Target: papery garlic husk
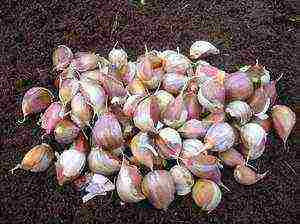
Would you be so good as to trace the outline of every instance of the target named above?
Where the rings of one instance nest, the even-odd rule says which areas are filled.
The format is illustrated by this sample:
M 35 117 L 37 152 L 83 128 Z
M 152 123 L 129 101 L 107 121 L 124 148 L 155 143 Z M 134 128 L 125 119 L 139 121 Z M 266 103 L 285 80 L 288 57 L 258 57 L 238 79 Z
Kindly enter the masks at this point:
M 73 57 L 73 54 L 70 48 L 64 45 L 60 45 L 56 47 L 52 55 L 52 61 L 54 69 L 60 71 L 65 69 L 70 64 Z
M 187 168 L 183 167 L 184 166 L 175 165 L 169 171 L 174 181 L 177 194 L 180 195 L 186 195 L 191 192 L 192 186 L 194 185 L 194 181 L 193 177 L 191 173 Z
M 130 145 L 130 148 L 133 155 L 140 163 L 146 166 L 152 170 L 153 170 L 153 157 L 158 155 L 156 151 L 151 137 L 146 133 L 140 132 L 132 138 Z
M 54 157 L 54 150 L 47 144 L 43 143 L 41 144 L 36 146 L 26 153 L 21 163 L 11 170 L 12 172 L 17 169 L 19 168 L 33 172 L 41 172 L 46 170 L 49 166 Z
M 75 125 L 72 121 L 68 120 L 61 120 L 63 121 L 59 121 L 56 126 L 54 132 L 55 140 L 60 143 L 65 144 L 70 144 L 77 136 L 79 134 L 80 128 Z
M 163 76 L 162 84 L 162 88 L 168 92 L 175 95 L 179 94 L 182 89 L 185 85 L 188 80 L 188 77 L 184 75 L 175 73 L 168 73 Z
M 96 81 L 92 80 L 84 80 L 79 82 L 81 87 L 80 90 L 82 94 L 85 98 L 87 102 L 88 103 L 93 107 L 94 111 L 95 114 L 100 115 L 106 110 L 106 102 L 107 98 L 106 94 L 104 90 Z
M 216 151 L 218 152 L 225 151 L 233 146 L 235 142 L 235 134 L 233 129 L 228 123 L 224 122 L 220 123 L 217 123 L 212 125 L 208 130 L 204 139 L 204 142 L 208 149 L 212 151 Z
M 45 130 L 47 134 L 50 134 L 55 128 L 60 121 L 63 120 L 64 117 L 66 113 L 64 106 L 59 102 L 53 102 L 47 109 L 41 118 L 41 128 Z
M 219 204 L 221 200 L 222 196 L 221 190 L 217 184 L 210 180 L 202 179 L 198 179 L 192 189 L 192 197 L 197 205 L 203 210 L 206 211 L 211 211 L 215 209 Z
M 185 123 L 177 130 L 183 138 L 196 138 L 201 137 L 203 138 L 206 134 L 208 130 L 212 123 L 210 122 L 202 121 L 194 119 L 191 119 Z
M 115 149 L 123 145 L 124 141 L 120 124 L 115 115 L 111 113 L 107 112 L 98 118 L 92 131 L 93 133 L 93 138 L 94 138 L 97 145 L 104 148 L 104 149 L 111 150 Z
M 187 93 L 186 95 L 185 93 L 184 99 L 185 105 L 187 109 L 188 113 L 187 121 L 188 120 L 194 119 L 198 119 L 200 118 L 201 110 L 202 112 L 202 107 L 199 102 L 197 96 L 197 94 L 191 93 Z
M 214 45 L 209 42 L 205 41 L 196 41 L 191 45 L 190 50 L 190 58 L 194 59 L 198 59 L 198 58 L 211 54 L 219 54 L 220 52 Z
M 137 78 L 133 78 L 133 80 L 131 80 L 127 87 L 128 90 L 130 94 L 135 95 L 139 95 L 143 96 L 147 95 L 147 91 L 144 85 L 141 80 Z
M 108 58 L 112 65 L 113 69 L 118 70 L 123 66 L 127 65 L 127 58 L 128 58 L 127 54 L 124 50 L 120 48 L 120 49 L 113 48 L 109 53 Z
M 88 164 L 89 168 L 92 172 L 101 174 L 106 175 L 111 175 L 115 173 L 120 170 L 121 166 L 121 160 L 117 157 L 111 154 L 111 153 L 100 148 L 92 148 L 92 150 L 89 154 L 87 160 L 88 158 Z
M 83 132 L 84 131 L 80 131 L 78 135 L 71 146 L 70 149 L 74 149 L 80 152 L 86 153 L 90 151 L 90 146 L 87 138 Z
M 270 82 L 270 72 L 267 70 L 266 70 L 265 66 L 262 65 L 257 63 L 258 64 L 243 67 L 242 69 L 241 67 L 241 71 L 245 72 L 249 78 L 250 78 L 253 83 L 257 83 L 266 84 Z
M 175 100 L 174 96 L 168 92 L 164 90 L 160 90 L 156 92 L 155 95 L 158 101 L 159 106 L 161 114 L 163 114 L 167 108 L 168 105 Z
M 58 159 L 56 163 L 56 171 L 58 183 L 59 185 L 63 185 L 65 183 L 73 180 L 80 175 L 85 165 L 86 161 L 86 154 L 75 149 L 69 149 L 64 151 L 63 152 L 63 153 L 58 156 Z
M 221 166 L 216 157 L 211 155 L 201 154 L 200 155 L 192 157 L 187 158 L 183 158 L 183 162 L 186 167 L 196 176 L 202 178 L 211 180 L 217 183 L 218 184 L 223 185 L 221 181 L 221 173 L 220 168 Z
M 136 166 L 130 165 L 128 161 L 124 159 L 119 173 L 117 179 L 116 183 L 116 187 L 118 194 L 122 201 L 129 202 L 138 202 L 145 199 L 145 197 L 142 192 L 141 190 L 142 176 L 140 172 Z
M 169 103 L 166 109 L 162 115 L 163 121 L 166 125 L 176 129 L 183 125 L 186 121 L 187 120 L 188 112 L 182 95 L 178 95 L 173 102 Z
M 142 56 L 138 59 L 137 68 L 137 76 L 148 89 L 156 89 L 162 81 L 162 77 L 164 72 L 162 68 L 163 64 L 163 60 L 159 57 L 158 56 L 156 52 L 152 51 L 143 56 Z
M 206 147 L 205 149 L 204 144 L 198 139 L 195 138 L 191 139 L 187 139 L 183 141 L 182 151 L 180 156 L 182 157 L 180 158 L 188 158 L 197 156 L 204 152 L 205 152 Z
M 244 72 L 238 71 L 227 75 L 225 79 L 224 85 L 225 83 L 226 98 L 228 101 L 237 100 L 245 100 L 249 98 L 252 94 L 254 89 L 253 84 L 252 82 Z
M 87 52 L 76 52 L 74 55 L 74 57 L 71 62 L 71 64 L 70 66 L 75 70 L 79 72 L 83 72 L 96 69 L 98 65 L 98 57 L 95 53 Z
M 263 87 L 264 90 L 267 96 L 270 100 L 270 106 L 273 106 L 275 103 L 278 97 L 276 86 L 276 84 L 279 80 L 282 77 L 280 77 L 276 80 L 274 80 L 269 83 L 265 84 Z
M 271 130 L 273 125 L 272 120 L 272 119 L 273 118 L 269 117 L 265 119 L 262 119 L 258 117 L 255 117 L 252 121 L 251 119 L 251 123 L 256 123 L 263 127 L 266 133 L 269 133 Z
M 157 98 L 154 96 L 150 96 L 141 101 L 135 110 L 133 119 L 135 126 L 139 128 L 141 131 L 146 132 L 151 132 L 156 133 L 156 127 L 157 123 L 160 119 L 160 110 Z
M 256 89 L 253 94 L 247 101 L 249 105 L 253 111 L 255 116 L 259 117 L 263 117 L 267 116 L 265 114 L 269 108 L 270 106 L 271 101 L 269 97 L 267 95 L 263 87 L 259 87 L 261 88 Z
M 246 102 L 237 100 L 229 103 L 226 107 L 225 112 L 230 114 L 230 116 L 235 118 L 238 119 L 239 123 L 242 125 L 243 125 L 249 121 L 251 121 L 250 120 L 252 116 L 252 111 L 250 107 Z
M 123 75 L 122 80 L 124 83 L 128 85 L 134 78 L 136 76 L 137 72 L 137 66 L 135 62 L 133 62 L 129 61 L 127 65 L 127 69 L 125 74 Z
M 196 77 L 201 80 L 204 80 L 208 78 L 211 78 L 216 81 L 222 85 L 224 84 L 225 77 L 227 74 L 223 71 L 205 62 L 201 61 L 200 61 L 196 69 L 195 74 Z
M 115 96 L 126 96 L 127 93 L 125 87 L 124 87 L 122 82 L 118 80 L 114 77 L 109 74 L 106 74 L 102 72 L 102 71 L 98 69 L 98 70 L 89 71 L 82 73 L 80 80 L 82 81 L 86 80 L 87 81 L 91 80 L 98 81 L 101 85 L 108 96 L 114 97 Z
M 79 92 L 72 98 L 71 105 L 71 118 L 75 124 L 82 128 L 88 125 L 91 120 L 93 116 L 93 111 L 92 107 L 88 104 L 84 96 Z
M 221 123 L 225 122 L 226 117 L 226 113 L 224 111 L 220 111 L 218 112 L 214 112 L 209 114 L 209 115 L 202 119 L 202 121 L 207 122 L 212 124 Z
M 271 113 L 272 115 L 273 125 L 277 133 L 283 141 L 286 146 L 286 144 L 287 140 L 296 122 L 296 114 L 288 107 L 284 105 L 276 105 L 272 107 L 272 111 Z
M 25 94 L 22 101 L 22 108 L 23 116 L 24 118 L 30 114 L 41 112 L 43 110 L 47 109 L 48 107 L 52 102 L 54 98 L 54 97 L 51 92 L 47 89 L 42 87 L 34 87 L 30 89 L 25 93 Z
M 222 161 L 222 162 L 228 166 L 233 167 L 234 167 L 238 165 L 244 165 L 245 163 L 245 161 L 243 155 L 233 148 L 227 150 L 223 152 L 221 152 L 219 153 L 219 157 Z
M 66 79 L 62 81 L 59 90 L 59 98 L 63 105 L 67 105 L 78 92 L 80 86 L 78 81 L 74 79 Z
M 168 207 L 174 199 L 175 197 L 175 184 L 173 179 L 169 172 L 165 170 L 157 170 L 150 172 L 143 178 L 142 185 L 142 191 L 148 199 L 153 206 L 158 209 L 167 209 Z
M 219 82 L 214 80 L 210 78 L 206 80 L 199 86 L 198 96 L 198 100 L 201 105 L 205 108 L 212 112 L 221 111 L 223 110 L 225 101 L 225 90 L 224 85 L 220 84 Z
M 134 115 L 134 113 L 138 105 L 141 101 L 143 98 L 143 96 L 139 95 L 132 95 L 128 97 L 123 107 L 123 111 L 126 116 L 127 114 L 127 116 L 132 118 Z
M 259 174 L 254 171 L 250 168 L 245 165 L 238 165 L 234 170 L 234 177 L 237 182 L 244 185 L 252 185 L 254 184 L 265 177 L 267 175 L 268 171 L 262 174 Z
M 249 160 L 253 160 L 259 158 L 263 153 L 265 149 L 266 137 L 266 133 L 264 129 L 259 125 L 255 123 L 248 123 L 246 124 L 240 128 L 240 134 L 242 142 L 246 149 L 245 151 L 247 154 L 247 159 Z
M 179 155 L 182 149 L 182 142 L 181 138 L 179 134 L 176 130 L 169 127 L 168 127 L 160 130 L 158 134 L 155 138 L 155 142 L 158 147 L 158 151 L 159 155 L 163 158 L 178 158 Z
M 193 73 L 191 66 L 191 61 L 185 56 L 184 55 L 172 50 L 166 50 L 160 53 L 160 57 L 163 58 L 164 62 L 164 70 L 168 73 L 173 73 L 185 75 L 185 74 L 190 75 Z

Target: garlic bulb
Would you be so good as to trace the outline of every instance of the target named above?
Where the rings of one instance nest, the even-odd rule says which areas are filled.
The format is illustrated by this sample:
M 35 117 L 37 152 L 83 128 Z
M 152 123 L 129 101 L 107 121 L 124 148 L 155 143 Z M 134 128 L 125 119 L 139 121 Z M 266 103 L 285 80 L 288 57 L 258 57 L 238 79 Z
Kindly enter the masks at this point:
M 184 124 L 177 130 L 181 135 L 182 137 L 187 138 L 193 138 L 204 137 L 212 123 L 210 122 L 202 121 L 194 119 L 191 119 Z
M 205 41 L 195 41 L 190 48 L 190 57 L 193 59 L 197 59 L 205 55 L 212 54 L 219 54 L 220 52 L 214 45 L 209 42 Z
M 268 171 L 262 174 L 259 174 L 254 171 L 250 168 L 245 165 L 237 165 L 234 171 L 234 177 L 237 182 L 244 185 L 252 185 L 254 184 L 265 177 L 267 175 Z
M 242 125 L 246 123 L 251 119 L 252 115 L 252 111 L 250 107 L 247 103 L 242 101 L 237 100 L 229 103 L 226 107 L 226 113 L 228 113 L 233 117 L 238 119 L 241 125 Z
M 196 139 L 187 139 L 183 141 L 183 145 L 181 155 L 182 158 L 188 158 L 200 155 L 200 153 L 206 152 L 205 151 L 206 148 L 205 148 L 203 143 L 200 140 Z
M 191 192 L 191 189 L 194 184 L 194 180 L 192 175 L 190 171 L 186 168 L 182 166 L 176 165 L 171 168 L 170 171 L 169 171 L 174 181 L 177 194 L 180 195 L 185 195 Z
M 163 114 L 167 108 L 169 104 L 175 100 L 174 96 L 168 92 L 164 90 L 160 90 L 156 92 L 155 95 L 158 101 L 159 106 L 161 114 Z

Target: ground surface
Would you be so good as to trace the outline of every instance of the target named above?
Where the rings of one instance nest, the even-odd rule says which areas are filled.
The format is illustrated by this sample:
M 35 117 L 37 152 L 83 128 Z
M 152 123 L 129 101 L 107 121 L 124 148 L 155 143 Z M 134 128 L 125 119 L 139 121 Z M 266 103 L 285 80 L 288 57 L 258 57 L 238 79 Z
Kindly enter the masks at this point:
M 0 5 L 0 98 L 0 132 L 1 136 L 0 153 L 0 223 L 159 223 L 280 223 L 296 223 L 296 209 L 295 202 L 296 176 L 282 163 L 283 159 L 295 168 L 296 137 L 294 131 L 288 142 L 290 149 L 290 153 L 284 153 L 281 141 L 272 132 L 265 154 L 258 162 L 257 166 L 261 172 L 270 170 L 269 176 L 255 186 L 245 187 L 234 182 L 230 169 L 224 173 L 223 181 L 232 191 L 225 192 L 220 206 L 210 214 L 199 213 L 192 204 L 191 196 L 176 200 L 167 211 L 158 211 L 145 204 L 121 205 L 116 196 L 98 197 L 85 205 L 81 204 L 80 194 L 68 186 L 60 188 L 57 184 L 53 167 L 44 173 L 36 174 L 18 170 L 13 176 L 7 171 L 20 161 L 23 156 L 32 146 L 41 142 L 37 126 L 34 122 L 21 126 L 15 124 L 20 115 L 21 99 L 26 90 L 33 86 L 45 86 L 53 89 L 51 70 L 51 50 L 59 44 L 66 44 L 74 50 L 96 50 L 103 55 L 107 54 L 118 39 L 120 46 L 127 49 L 129 55 L 133 58 L 144 51 L 145 43 L 149 48 L 162 49 L 175 49 L 178 45 L 181 51 L 186 52 L 193 41 L 199 39 L 209 40 L 218 45 L 221 50 L 221 55 L 207 59 L 214 64 L 229 71 L 233 71 L 242 64 L 254 63 L 257 58 L 260 63 L 267 65 L 274 78 L 284 73 L 278 87 L 281 102 L 297 110 L 296 77 L 299 73 L 299 69 L 296 65 L 296 27 L 299 20 L 296 16 L 296 1 L 263 0 L 229 1 L 206 0 L 178 1 L 146 1 L 144 6 L 137 4 L 133 1 L 79 0 L 60 1 L 56 0 L 5 0 Z

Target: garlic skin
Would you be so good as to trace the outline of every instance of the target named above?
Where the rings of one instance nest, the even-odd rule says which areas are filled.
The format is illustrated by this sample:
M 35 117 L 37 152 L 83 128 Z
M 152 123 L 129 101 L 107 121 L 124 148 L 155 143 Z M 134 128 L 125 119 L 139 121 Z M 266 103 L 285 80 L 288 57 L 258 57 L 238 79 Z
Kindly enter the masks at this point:
M 272 119 L 273 118 L 269 117 L 265 119 L 262 119 L 258 117 L 255 117 L 252 121 L 251 119 L 251 123 L 256 123 L 263 127 L 266 133 L 268 134 L 271 130 L 273 125 L 272 120 Z
M 202 119 L 202 121 L 208 122 L 212 124 L 221 123 L 225 122 L 226 118 L 226 113 L 224 111 L 220 111 L 218 112 L 214 112 L 209 114 L 209 115 Z
M 273 125 L 277 133 L 283 141 L 285 145 L 290 134 L 296 123 L 296 114 L 288 107 L 284 105 L 277 105 L 272 107 L 272 111 L 271 113 L 272 115 Z
M 60 71 L 64 70 L 71 62 L 72 58 L 73 58 L 73 54 L 70 48 L 64 45 L 60 45 L 56 47 L 52 55 L 52 61 L 54 69 Z
M 82 94 L 85 98 L 89 105 L 90 104 L 94 110 L 94 113 L 98 115 L 99 117 L 106 109 L 106 102 L 107 98 L 106 94 L 104 90 L 96 81 L 92 80 L 84 80 L 79 82 L 80 84 L 80 90 Z
M 187 120 L 195 119 L 199 119 L 202 111 L 202 107 L 199 102 L 196 94 L 192 93 L 189 93 L 184 96 L 184 102 L 188 113 L 187 118 Z
M 168 92 L 175 95 L 179 94 L 182 89 L 188 80 L 188 77 L 184 75 L 175 73 L 168 73 L 163 76 L 162 84 L 162 88 Z
M 184 102 L 183 96 L 182 95 L 178 95 L 173 102 L 169 103 L 166 109 L 162 115 L 163 121 L 166 125 L 172 128 L 176 129 L 183 125 L 186 121 L 188 116 L 188 112 Z
M 171 202 L 174 200 L 175 196 L 175 184 L 173 179 L 169 172 L 165 170 L 156 170 L 151 172 L 150 172 L 143 178 L 142 185 L 142 191 L 146 196 L 150 202 L 155 208 L 160 209 L 167 209 Z
M 176 165 L 171 168 L 170 171 L 169 171 L 174 181 L 177 194 L 180 195 L 186 195 L 191 192 L 192 187 L 194 184 L 194 180 L 192 175 L 190 171 L 186 168 L 182 166 Z
M 197 205 L 203 210 L 209 212 L 213 210 L 218 206 L 221 201 L 222 196 L 222 192 L 217 184 L 210 180 L 202 179 L 198 179 L 193 187 L 192 192 L 192 197 Z
M 222 161 L 222 162 L 228 166 L 233 167 L 234 167 L 238 165 L 244 165 L 246 161 L 244 160 L 243 155 L 233 148 L 227 150 L 223 152 L 221 152 L 219 153 L 219 157 Z
M 77 80 L 73 79 L 66 79 L 62 81 L 59 90 L 59 98 L 63 105 L 67 105 L 77 93 L 79 90 L 79 84 Z
M 197 79 L 204 80 L 210 78 L 211 78 L 219 83 L 219 84 L 224 85 L 224 82 L 226 74 L 225 72 L 213 66 L 208 63 L 201 61 L 199 62 L 198 60 L 198 65 L 195 72 L 195 76 L 199 78 Z
M 126 116 L 127 114 L 127 116 L 132 118 L 134 115 L 134 113 L 139 103 L 142 101 L 143 97 L 144 96 L 136 95 L 132 95 L 128 97 L 124 105 L 123 106 L 123 111 Z
M 41 118 L 41 128 L 45 130 L 47 134 L 50 134 L 55 128 L 58 123 L 63 120 L 63 119 L 65 115 L 65 107 L 59 102 L 53 102 L 47 109 Z
M 243 185 L 252 185 L 254 184 L 265 177 L 267 175 L 268 171 L 262 174 L 258 174 L 250 168 L 245 165 L 237 165 L 234 171 L 234 177 L 237 182 Z
M 243 100 L 241 101 L 248 99 L 252 94 L 254 89 L 253 84 L 252 82 L 244 72 L 238 71 L 227 75 L 229 76 L 225 78 L 225 83 L 224 81 L 226 94 L 226 99 L 230 101 L 235 100 Z
M 82 171 L 84 167 L 86 162 L 86 158 L 85 154 L 74 149 L 69 149 L 62 152 L 61 156 L 60 154 L 56 163 L 56 171 L 58 183 L 59 185 L 63 185 L 65 183 L 74 179 L 79 176 Z
M 129 83 L 127 87 L 128 90 L 130 94 L 135 95 L 139 95 L 143 96 L 147 95 L 147 91 L 144 85 L 141 80 L 137 78 L 133 78 Z
M 135 126 L 139 128 L 141 131 L 146 132 L 151 132 L 156 133 L 156 128 L 155 128 L 160 118 L 160 114 L 158 101 L 156 97 L 154 96 L 150 96 L 141 101 L 138 105 L 134 113 L 133 121 L 134 121 Z
M 115 173 L 120 170 L 121 166 L 121 162 L 119 158 L 115 156 L 114 156 L 108 152 L 98 148 L 93 148 L 91 152 L 89 154 L 87 159 L 89 168 L 92 172 L 105 175 L 111 175 Z
M 134 78 L 136 76 L 137 72 L 137 66 L 135 62 L 133 62 L 129 61 L 127 65 L 127 70 L 125 74 L 123 75 L 122 79 L 123 83 L 128 85 Z
M 168 127 L 160 130 L 158 134 L 155 138 L 154 140 L 155 142 L 158 147 L 158 151 L 159 155 L 163 158 L 178 158 L 179 155 L 182 149 L 182 141 L 180 136 L 178 132 L 174 129 Z
M 208 130 L 204 139 L 204 141 L 207 147 L 212 151 L 216 151 L 218 152 L 225 151 L 233 146 L 235 142 L 235 134 L 233 129 L 229 124 L 225 122 L 220 122 L 222 123 L 217 123 L 212 125 Z
M 177 130 L 183 138 L 196 138 L 201 137 L 203 138 L 206 134 L 208 130 L 212 123 L 210 122 L 202 121 L 194 119 L 191 119 L 185 123 Z
M 46 170 L 48 168 L 54 157 L 54 150 L 47 144 L 43 143 L 40 145 L 38 145 L 34 147 L 29 151 L 26 153 L 20 165 L 19 165 L 15 168 L 12 170 L 19 168 L 33 172 L 42 172 Z
M 193 59 L 197 59 L 206 55 L 211 54 L 219 54 L 220 52 L 214 45 L 209 42 L 205 41 L 196 41 L 191 45 L 190 50 L 190 58 Z
M 25 117 L 31 114 L 40 112 L 43 110 L 48 108 L 49 106 L 53 101 L 54 97 L 51 92 L 47 89 L 42 87 L 34 87 L 30 89 L 29 89 L 25 94 L 22 101 L 22 107 L 23 117 L 25 120 Z
M 74 123 L 81 128 L 86 127 L 84 126 L 89 126 L 89 122 L 91 121 L 93 115 L 93 111 L 92 107 L 88 104 L 83 95 L 79 92 L 72 98 L 71 103 L 71 118 Z
M 225 90 L 224 85 L 223 85 L 211 78 L 209 78 L 203 82 L 199 87 L 198 96 L 198 100 L 201 105 L 205 108 L 212 112 L 221 111 L 223 110 L 225 101 Z
M 265 130 L 259 125 L 255 123 L 247 123 L 247 124 L 241 127 L 240 130 L 240 134 L 242 142 L 246 149 L 244 152 L 246 152 L 248 161 L 249 160 L 253 160 L 259 158 L 263 153 L 265 149 L 266 137 L 267 136 Z
M 174 96 L 168 92 L 164 90 L 160 90 L 158 91 L 157 91 L 155 95 L 158 101 L 159 106 L 161 114 L 163 114 L 166 110 L 169 104 L 175 100 Z
M 183 75 L 188 74 L 192 74 L 191 61 L 185 56 L 175 51 L 171 50 L 165 50 L 159 54 L 162 59 L 164 60 L 164 68 L 167 74 L 168 73 L 174 73 Z
M 267 116 L 265 115 L 270 106 L 271 101 L 269 97 L 267 96 L 266 91 L 265 91 L 263 86 L 255 90 L 253 94 L 247 101 L 249 105 L 253 111 L 255 116 L 259 117 L 263 116 Z
M 123 145 L 124 141 L 122 131 L 120 124 L 115 115 L 109 112 L 108 112 L 99 117 L 92 131 L 92 135 L 97 145 L 111 151 L 112 150 L 117 148 Z
M 140 163 L 146 166 L 152 170 L 153 170 L 153 155 L 158 156 L 158 155 L 154 147 L 153 141 L 147 133 L 140 132 L 132 138 L 130 145 L 130 148 L 133 155 Z
M 242 101 L 237 100 L 229 103 L 226 107 L 225 112 L 230 114 L 233 117 L 238 119 L 240 124 L 243 125 L 247 123 L 251 119 L 252 115 L 252 111 L 250 107 L 247 103 Z
M 65 144 L 67 144 L 72 143 L 72 142 L 77 136 L 79 134 L 80 128 L 75 125 L 72 121 L 68 120 L 63 120 L 59 122 L 58 123 L 55 128 L 54 132 L 55 140 L 60 143 Z
M 98 57 L 96 54 L 88 52 L 76 52 L 74 55 L 74 57 L 71 62 L 70 66 L 75 70 L 79 72 L 83 72 L 96 69 L 98 65 Z
M 270 82 L 270 73 L 263 65 L 256 63 L 258 64 L 247 66 L 246 66 L 243 68 L 241 68 L 241 71 L 245 72 L 251 80 L 251 81 L 255 83 L 259 82 L 264 85 Z
M 121 199 L 122 200 L 126 202 L 135 203 L 145 199 L 145 196 L 142 194 L 141 189 L 142 176 L 137 167 L 129 164 L 128 160 L 124 160 L 121 167 L 116 183 L 116 187 L 118 194 Z
M 113 48 L 109 53 L 108 58 L 112 65 L 113 69 L 119 70 L 122 66 L 127 65 L 128 61 L 127 60 L 128 57 L 127 54 L 123 49 L 119 48 L 120 49 Z
M 188 158 L 197 156 L 206 151 L 204 150 L 206 149 L 203 143 L 199 140 L 195 138 L 193 139 L 187 139 L 183 141 L 183 143 L 181 155 L 182 158 Z

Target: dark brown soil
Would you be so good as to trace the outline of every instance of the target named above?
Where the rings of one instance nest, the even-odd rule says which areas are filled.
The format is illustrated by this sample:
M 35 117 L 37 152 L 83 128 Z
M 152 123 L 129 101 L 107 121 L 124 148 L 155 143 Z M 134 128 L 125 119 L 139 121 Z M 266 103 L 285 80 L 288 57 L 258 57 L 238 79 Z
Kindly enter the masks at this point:
M 296 167 L 296 146 L 297 140 L 294 131 L 288 141 L 289 152 L 284 152 L 282 142 L 274 133 L 270 134 L 266 152 L 256 164 L 260 172 L 271 171 L 265 179 L 254 186 L 247 187 L 237 184 L 232 178 L 232 170 L 228 169 L 224 172 L 223 182 L 230 188 L 231 192 L 224 191 L 222 202 L 217 209 L 209 214 L 202 213 L 195 207 L 190 196 L 177 199 L 167 211 L 157 211 L 146 203 L 121 205 L 115 194 L 104 197 L 99 196 L 85 205 L 81 204 L 80 193 L 69 186 L 58 187 L 53 166 L 47 172 L 35 174 L 19 170 L 13 176 L 7 172 L 15 166 L 32 146 L 41 142 L 37 121 L 38 117 L 33 118 L 24 125 L 16 125 L 16 120 L 21 118 L 21 100 L 26 90 L 33 86 L 45 86 L 53 89 L 53 75 L 51 71 L 51 52 L 56 45 L 63 44 L 70 46 L 73 51 L 82 50 L 95 50 L 105 56 L 118 40 L 119 46 L 124 47 L 132 59 L 144 51 L 144 45 L 152 49 L 175 49 L 178 45 L 181 51 L 187 53 L 192 42 L 199 39 L 207 40 L 217 44 L 221 51 L 221 55 L 208 58 L 211 63 L 229 71 L 234 71 L 242 64 L 255 63 L 256 58 L 270 70 L 274 78 L 284 74 L 278 85 L 278 89 L 281 103 L 292 106 L 293 110 L 299 109 L 299 95 L 297 96 L 295 80 L 299 73 L 297 62 L 296 30 L 300 20 L 296 15 L 296 1 L 280 0 L 241 0 L 221 1 L 217 0 L 157 1 L 145 0 L 145 5 L 140 5 L 138 1 L 76 0 L 63 1 L 55 0 L 2 0 L 0 6 L 0 87 L 1 91 L 0 118 L 0 223 L 141 223 L 241 223 L 296 223 L 296 206 L 295 202 L 296 176 L 282 161 L 287 161 L 292 167 Z

